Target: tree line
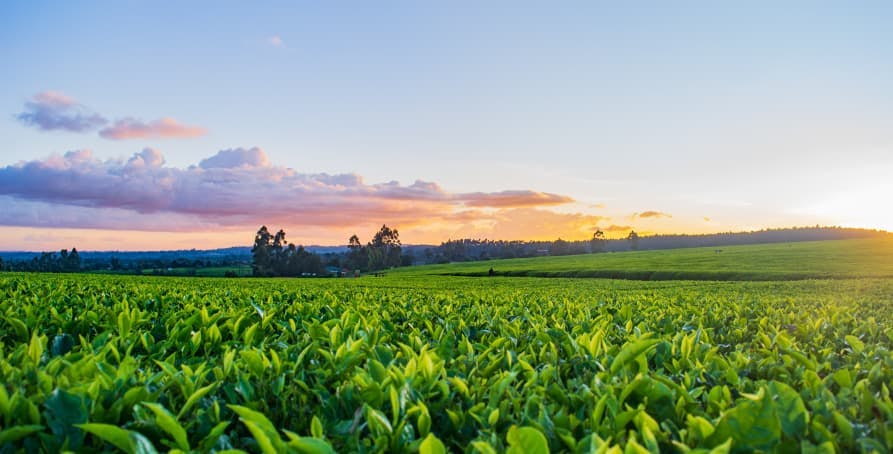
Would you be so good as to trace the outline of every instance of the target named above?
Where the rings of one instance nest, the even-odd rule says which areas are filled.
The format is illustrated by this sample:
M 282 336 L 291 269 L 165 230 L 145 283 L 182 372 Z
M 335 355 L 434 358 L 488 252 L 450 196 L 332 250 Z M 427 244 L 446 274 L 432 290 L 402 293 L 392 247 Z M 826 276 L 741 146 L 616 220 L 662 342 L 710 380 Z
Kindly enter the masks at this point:
M 78 272 L 82 270 L 82 260 L 76 248 L 72 248 L 70 252 L 68 249 L 62 249 L 58 254 L 54 252 L 43 252 L 38 256 L 34 256 L 31 260 L 9 261 L 4 264 L 2 258 L 0 258 L 0 270 L 28 272 L 63 272 L 67 273 Z
M 251 250 L 253 275 L 261 277 L 279 277 L 318 276 L 334 274 L 326 269 L 337 269 L 339 275 L 345 267 L 350 272 L 373 272 L 394 267 L 412 264 L 411 257 L 403 255 L 398 230 L 383 225 L 370 242 L 363 246 L 356 233 L 348 239 L 348 252 L 339 254 L 326 254 L 325 260 L 319 255 L 308 251 L 302 246 L 286 241 L 286 232 L 281 229 L 273 235 L 266 226 L 262 226 L 255 236 L 254 244 Z

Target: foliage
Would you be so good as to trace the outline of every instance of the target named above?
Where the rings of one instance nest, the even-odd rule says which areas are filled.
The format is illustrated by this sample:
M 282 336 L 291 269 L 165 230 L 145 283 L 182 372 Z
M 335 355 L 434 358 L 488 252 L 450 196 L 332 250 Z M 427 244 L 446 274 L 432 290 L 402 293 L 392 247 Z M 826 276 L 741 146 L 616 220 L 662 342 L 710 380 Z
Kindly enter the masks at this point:
M 312 280 L 215 279 L 6 274 L 0 281 L 0 451 L 219 452 L 236 449 L 252 452 L 611 452 L 890 451 L 893 447 L 893 407 L 888 386 L 893 380 L 893 281 L 881 279 L 744 283 L 643 282 L 522 278 L 502 279 L 397 276 L 374 279 Z
M 252 250 L 252 265 L 253 275 L 262 277 L 303 276 L 313 276 L 322 275 L 324 271 L 320 257 L 307 251 L 302 247 L 287 243 L 285 230 L 280 230 L 274 235 L 270 234 L 266 226 L 262 226 L 257 232 Z

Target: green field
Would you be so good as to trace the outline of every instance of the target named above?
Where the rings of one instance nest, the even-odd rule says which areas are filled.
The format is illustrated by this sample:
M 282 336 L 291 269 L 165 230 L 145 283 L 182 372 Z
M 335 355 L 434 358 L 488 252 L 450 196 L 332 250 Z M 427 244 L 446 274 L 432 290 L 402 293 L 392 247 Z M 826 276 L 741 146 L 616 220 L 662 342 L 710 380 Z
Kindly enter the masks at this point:
M 575 263 L 594 269 L 606 263 L 633 271 L 663 268 L 676 271 L 762 273 L 785 276 L 795 273 L 828 273 L 836 279 L 745 282 L 715 281 L 652 281 L 521 277 L 493 278 L 427 275 L 435 272 L 486 272 L 491 263 L 422 267 L 361 279 L 279 279 L 33 274 L 0 273 L 0 452 L 191 452 L 482 452 L 889 452 L 893 447 L 893 278 L 846 278 L 889 274 L 889 244 L 855 241 L 733 248 L 626 253 L 497 262 L 497 270 L 543 269 L 567 273 Z M 834 263 L 813 263 L 832 255 Z
M 509 276 L 564 277 L 588 277 L 643 280 L 785 280 L 870 277 L 893 277 L 893 238 L 887 239 L 865 239 L 680 249 L 649 251 L 641 251 L 457 263 L 396 269 L 390 272 L 405 275 L 451 275 L 486 276 L 491 266 L 498 275 Z

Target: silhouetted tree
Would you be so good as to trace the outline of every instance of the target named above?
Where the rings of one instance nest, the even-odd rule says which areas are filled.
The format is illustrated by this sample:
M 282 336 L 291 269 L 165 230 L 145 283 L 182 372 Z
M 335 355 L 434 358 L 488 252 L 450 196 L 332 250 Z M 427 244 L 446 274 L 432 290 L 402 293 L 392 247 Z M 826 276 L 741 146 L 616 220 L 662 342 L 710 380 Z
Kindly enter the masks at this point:
M 592 253 L 597 253 L 604 252 L 607 241 L 604 232 L 599 229 L 596 229 L 590 242 L 590 249 Z
M 255 238 L 254 245 L 251 250 L 252 256 L 252 267 L 253 275 L 258 276 L 273 276 L 271 251 L 272 245 L 272 236 L 269 232 L 266 226 L 262 226 L 258 231 Z
M 348 247 L 347 266 L 353 270 L 365 270 L 368 266 L 368 252 L 364 246 L 361 243 L 357 235 L 352 235 L 349 240 Z
M 379 231 L 374 235 L 373 239 L 368 246 L 368 259 L 369 269 L 376 270 L 400 266 L 401 262 L 401 243 L 399 239 L 399 232 L 395 229 L 391 229 L 387 225 L 383 225 Z
M 630 248 L 630 249 L 634 250 L 638 250 L 639 246 L 639 236 L 634 230 L 632 231 L 631 231 L 627 237 L 627 241 L 629 242 Z

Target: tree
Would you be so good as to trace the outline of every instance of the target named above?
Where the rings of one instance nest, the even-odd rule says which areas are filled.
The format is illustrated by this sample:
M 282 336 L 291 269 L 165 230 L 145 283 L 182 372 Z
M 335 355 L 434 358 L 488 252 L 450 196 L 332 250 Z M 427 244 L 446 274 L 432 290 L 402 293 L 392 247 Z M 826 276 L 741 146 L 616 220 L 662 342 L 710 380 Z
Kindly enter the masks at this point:
M 627 241 L 628 241 L 631 249 L 634 250 L 638 250 L 639 246 L 639 236 L 634 230 L 632 231 L 631 231 L 627 237 Z
M 254 276 L 272 276 L 272 259 L 271 255 L 272 241 L 273 237 L 269 232 L 266 226 L 262 226 L 258 231 L 255 238 L 254 245 L 251 250 L 252 256 L 252 270 Z
M 347 260 L 347 266 L 353 270 L 358 270 L 367 269 L 368 263 L 367 250 L 361 243 L 357 235 L 353 234 L 349 239 L 348 248 L 349 250 Z
M 369 269 L 376 270 L 401 266 L 401 243 L 399 239 L 399 232 L 395 229 L 391 229 L 387 225 L 383 225 L 379 231 L 374 235 L 373 240 L 368 244 L 369 252 Z
M 605 236 L 604 232 L 597 228 L 590 242 L 591 248 L 591 253 L 600 253 L 605 251 L 607 240 Z

